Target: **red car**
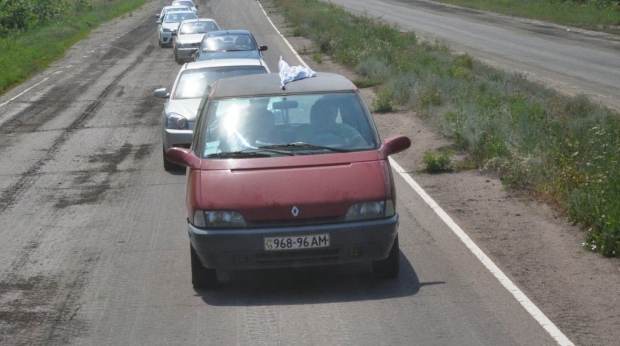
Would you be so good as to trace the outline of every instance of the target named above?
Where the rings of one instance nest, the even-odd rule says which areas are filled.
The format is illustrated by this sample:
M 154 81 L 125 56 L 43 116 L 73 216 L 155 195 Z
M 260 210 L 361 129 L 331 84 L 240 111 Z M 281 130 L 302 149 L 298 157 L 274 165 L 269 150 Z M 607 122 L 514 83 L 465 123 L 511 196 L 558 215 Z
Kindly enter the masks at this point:
M 411 145 L 408 137 L 400 136 L 381 141 L 370 113 L 359 91 L 351 81 L 337 74 L 318 73 L 316 77 L 290 82 L 283 88 L 278 74 L 264 74 L 221 79 L 210 86 L 201 103 L 191 148 L 169 148 L 166 153 L 168 160 L 187 167 L 186 204 L 191 250 L 192 282 L 195 288 L 213 287 L 217 282 L 216 270 L 307 266 L 372 261 L 375 274 L 382 277 L 397 277 L 399 271 L 398 220 L 395 189 L 388 156 L 403 151 Z

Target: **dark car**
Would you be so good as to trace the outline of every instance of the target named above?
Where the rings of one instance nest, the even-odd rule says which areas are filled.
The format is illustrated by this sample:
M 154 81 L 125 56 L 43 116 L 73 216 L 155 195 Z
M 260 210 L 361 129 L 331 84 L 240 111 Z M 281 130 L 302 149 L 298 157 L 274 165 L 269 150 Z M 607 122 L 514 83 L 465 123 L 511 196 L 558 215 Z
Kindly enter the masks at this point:
M 318 73 L 316 77 L 290 82 L 283 88 L 278 74 L 264 74 L 220 79 L 209 88 L 202 99 L 190 149 L 175 147 L 167 150 L 166 157 L 170 161 L 187 167 L 186 204 L 190 245 L 192 282 L 195 288 L 214 286 L 217 282 L 216 270 L 292 267 L 371 261 L 376 276 L 393 278 L 399 275 L 398 219 L 395 188 L 388 156 L 406 150 L 411 143 L 408 137 L 398 136 L 381 141 L 371 115 L 358 89 L 346 78 L 336 74 Z
M 262 52 L 267 50 L 268 46 L 259 46 L 250 31 L 246 30 L 224 30 L 222 31 L 212 31 L 205 34 L 198 50 L 194 56 L 194 61 L 228 58 L 250 58 L 263 59 Z

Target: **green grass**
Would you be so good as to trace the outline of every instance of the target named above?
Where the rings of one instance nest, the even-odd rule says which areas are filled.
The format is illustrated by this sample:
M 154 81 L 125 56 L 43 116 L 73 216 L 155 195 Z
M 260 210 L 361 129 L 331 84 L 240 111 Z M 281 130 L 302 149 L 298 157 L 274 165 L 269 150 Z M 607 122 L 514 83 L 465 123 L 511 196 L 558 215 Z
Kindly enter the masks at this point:
M 620 35 L 620 6 L 618 1 L 612 0 L 523 0 L 516 1 L 502 0 L 434 0 L 436 1 L 471 8 L 499 13 L 507 15 L 535 19 L 575 27 L 592 30 L 603 31 Z
M 334 4 L 310 0 L 272 0 L 300 35 L 312 39 L 321 53 L 331 56 L 334 61 L 349 67 L 361 75 L 359 82 L 373 84 L 378 91 L 377 100 L 373 105 L 373 111 L 391 111 L 395 106 L 414 110 L 446 135 L 454 139 L 454 149 L 468 151 L 472 159 L 471 164 L 500 176 L 507 187 L 531 191 L 564 212 L 587 232 L 586 248 L 608 256 L 619 256 L 620 249 L 620 115 L 592 102 L 585 96 L 569 97 L 529 81 L 521 75 L 505 73 L 485 65 L 467 55 L 452 55 L 448 46 L 441 41 L 419 42 L 414 33 L 401 33 L 399 28 L 365 16 L 352 15 Z M 428 157 L 430 164 L 439 163 L 439 157 Z
M 52 23 L 34 28 L 22 33 L 17 33 L 0 39 L 0 71 L 4 71 L 0 75 L 0 94 L 5 92 L 17 84 L 22 82 L 37 72 L 45 68 L 52 62 L 62 57 L 68 48 L 80 40 L 88 36 L 91 31 L 99 25 L 114 18 L 128 13 L 142 6 L 148 0 L 101 0 L 90 2 L 88 7 L 84 5 L 85 1 L 80 1 L 82 11 L 77 14 L 74 10 Z

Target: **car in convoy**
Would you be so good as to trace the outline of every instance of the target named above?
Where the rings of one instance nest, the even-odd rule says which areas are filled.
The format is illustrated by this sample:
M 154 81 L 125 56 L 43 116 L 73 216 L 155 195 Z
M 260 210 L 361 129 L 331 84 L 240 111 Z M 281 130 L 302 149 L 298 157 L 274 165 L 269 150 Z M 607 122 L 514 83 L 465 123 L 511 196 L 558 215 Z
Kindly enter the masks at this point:
M 411 144 L 409 137 L 397 136 L 381 141 L 373 120 L 360 92 L 352 82 L 338 74 L 318 73 L 313 77 L 288 83 L 283 88 L 279 75 L 274 73 L 222 79 L 212 84 L 203 97 L 190 148 L 172 147 L 166 151 L 167 160 L 186 167 L 186 204 L 190 250 L 192 283 L 195 288 L 208 288 L 217 285 L 217 270 L 294 267 L 370 261 L 377 277 L 396 278 L 399 273 L 398 215 L 396 211 L 396 192 L 388 156 L 406 150 Z
M 263 59 L 263 51 L 267 51 L 268 47 L 263 45 L 259 46 L 251 32 L 247 30 L 223 30 L 221 31 L 213 31 L 206 34 L 203 39 L 198 50 L 194 56 L 194 61 L 199 61 L 212 59 L 231 58 L 256 58 Z
M 170 11 L 166 12 L 164 16 L 158 23 L 158 42 L 160 47 L 168 46 L 172 46 L 173 37 L 172 36 L 172 32 L 177 30 L 179 25 L 183 20 L 194 19 L 198 18 L 194 12 L 189 10 L 183 11 Z
M 190 0 L 176 0 L 171 3 L 172 6 L 186 6 L 195 13 L 197 14 L 198 10 L 198 6 L 194 4 L 194 2 Z
M 254 74 L 260 74 L 271 73 L 264 60 L 258 59 L 218 59 L 184 64 L 178 73 L 170 92 L 163 88 L 155 90 L 154 96 L 167 99 L 164 105 L 161 118 L 164 169 L 169 171 L 179 167 L 168 161 L 165 156 L 165 151 L 171 147 L 182 147 L 189 148 L 192 140 L 193 130 L 198 107 L 205 91 L 210 84 L 221 78 Z
M 182 21 L 179 25 L 178 30 L 172 32 L 173 40 L 174 58 L 177 63 L 182 63 L 187 60 L 192 61 L 195 53 L 198 49 L 203 38 L 206 33 L 212 31 L 219 31 L 220 29 L 215 20 L 208 18 L 201 18 L 199 19 L 191 19 Z
M 156 18 L 158 18 L 158 19 L 155 24 L 161 24 L 161 21 L 167 12 L 178 11 L 189 11 L 190 9 L 186 6 L 164 6 L 160 12 L 161 13 L 156 14 Z

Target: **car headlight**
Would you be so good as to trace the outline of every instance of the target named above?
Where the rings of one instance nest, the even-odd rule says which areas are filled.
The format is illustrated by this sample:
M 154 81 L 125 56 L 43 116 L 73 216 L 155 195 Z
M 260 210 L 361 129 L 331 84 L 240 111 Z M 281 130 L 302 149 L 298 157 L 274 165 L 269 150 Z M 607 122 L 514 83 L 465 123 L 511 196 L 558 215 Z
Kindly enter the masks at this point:
M 240 213 L 232 211 L 210 211 L 196 210 L 194 214 L 193 224 L 197 227 L 208 228 L 236 228 L 247 227 L 243 217 Z
M 189 129 L 189 124 L 186 118 L 181 115 L 175 113 L 171 113 L 167 116 L 167 120 L 166 127 L 168 129 L 174 129 L 178 130 Z
M 348 210 L 345 219 L 347 221 L 354 221 L 383 218 L 386 217 L 390 217 L 394 215 L 394 206 L 392 200 L 388 200 L 384 201 L 380 201 L 359 203 L 351 206 Z
M 165 32 L 171 32 L 171 29 L 166 28 L 162 28 L 162 31 Z

